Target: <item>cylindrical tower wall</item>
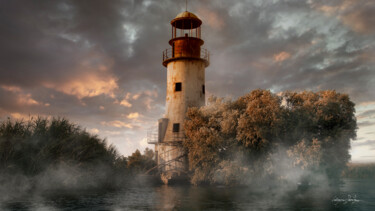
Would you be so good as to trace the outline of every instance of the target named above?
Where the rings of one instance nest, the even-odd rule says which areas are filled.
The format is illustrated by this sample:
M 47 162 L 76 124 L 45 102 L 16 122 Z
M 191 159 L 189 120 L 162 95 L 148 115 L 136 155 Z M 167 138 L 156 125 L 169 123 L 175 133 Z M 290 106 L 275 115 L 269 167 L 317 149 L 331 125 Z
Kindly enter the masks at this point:
M 200 56 L 201 51 L 201 47 L 200 47 L 203 43 L 203 41 L 199 39 L 192 38 L 188 39 L 184 38 L 177 39 L 173 40 L 173 56 L 174 58 L 183 57 L 188 57 L 201 58 L 201 54 Z
M 161 175 L 161 179 L 167 184 L 169 180 L 179 178 L 185 178 L 188 168 L 188 160 L 182 144 L 185 139 L 185 132 L 183 127 L 186 116 L 187 109 L 191 107 L 200 107 L 205 105 L 205 69 L 209 64 L 209 55 L 205 49 L 202 54 L 201 46 L 205 43 L 201 38 L 201 32 L 200 27 L 202 22 L 197 16 L 192 13 L 186 11 L 179 14 L 176 18 L 171 21 L 172 29 L 172 39 L 168 42 L 172 46 L 172 50 L 167 50 L 163 52 L 163 64 L 167 69 L 167 83 L 166 112 L 163 118 L 159 122 L 159 139 L 155 146 L 155 150 L 157 155 L 157 161 Z M 178 37 L 177 29 L 180 32 Z
M 173 141 L 173 137 L 179 136 L 183 136 L 183 125 L 187 110 L 188 107 L 200 107 L 205 105 L 205 62 L 201 60 L 189 59 L 182 59 L 178 60 L 172 61 L 167 65 L 167 82 L 166 111 L 165 118 L 169 118 L 169 122 L 164 142 Z M 179 132 L 173 132 L 173 124 L 179 124 L 180 126 Z

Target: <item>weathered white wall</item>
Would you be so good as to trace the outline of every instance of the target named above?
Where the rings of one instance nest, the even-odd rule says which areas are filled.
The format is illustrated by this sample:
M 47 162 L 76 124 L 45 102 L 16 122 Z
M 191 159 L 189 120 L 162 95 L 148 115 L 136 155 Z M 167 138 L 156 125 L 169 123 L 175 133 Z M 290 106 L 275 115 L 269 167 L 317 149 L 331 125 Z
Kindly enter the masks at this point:
M 202 85 L 205 85 L 205 62 L 200 60 L 192 60 L 182 59 L 168 63 L 167 70 L 167 85 L 166 108 L 166 112 L 164 117 L 169 119 L 167 128 L 163 142 L 156 145 L 155 150 L 158 151 L 158 164 L 162 164 L 178 157 L 184 154 L 183 149 L 181 145 L 173 145 L 170 143 L 184 137 L 184 131 L 183 126 L 188 107 L 199 107 L 205 105 L 205 95 L 202 90 Z M 186 157 L 178 161 L 172 162 L 163 168 L 162 171 L 175 170 L 186 170 L 187 166 L 187 162 Z M 173 133 L 173 123 L 180 123 L 180 133 Z M 182 83 L 182 90 L 177 92 L 175 90 L 175 83 L 180 82 Z
M 205 85 L 205 62 L 198 60 L 178 60 L 169 63 L 167 67 L 167 82 L 166 111 L 165 117 L 169 119 L 169 123 L 164 141 L 165 142 L 172 140 L 172 137 L 176 135 L 172 133 L 174 123 L 180 123 L 180 131 L 183 131 L 183 123 L 186 116 L 186 112 L 188 107 L 199 107 L 205 105 L 205 96 L 202 92 L 202 85 Z M 175 92 L 175 83 L 180 82 L 182 83 L 182 91 Z

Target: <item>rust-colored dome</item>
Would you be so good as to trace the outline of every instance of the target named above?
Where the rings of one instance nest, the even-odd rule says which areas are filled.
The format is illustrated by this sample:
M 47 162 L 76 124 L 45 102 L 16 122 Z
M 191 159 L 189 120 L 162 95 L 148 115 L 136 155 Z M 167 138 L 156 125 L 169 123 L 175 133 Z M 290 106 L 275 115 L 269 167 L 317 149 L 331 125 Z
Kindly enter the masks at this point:
M 190 12 L 186 11 L 184 12 L 183 12 L 179 14 L 175 17 L 175 19 L 180 18 L 192 18 L 199 19 L 196 15 Z
M 199 27 L 202 23 L 202 21 L 194 14 L 190 12 L 186 11 L 177 15 L 171 22 L 172 25 L 177 28 L 182 29 L 190 29 Z

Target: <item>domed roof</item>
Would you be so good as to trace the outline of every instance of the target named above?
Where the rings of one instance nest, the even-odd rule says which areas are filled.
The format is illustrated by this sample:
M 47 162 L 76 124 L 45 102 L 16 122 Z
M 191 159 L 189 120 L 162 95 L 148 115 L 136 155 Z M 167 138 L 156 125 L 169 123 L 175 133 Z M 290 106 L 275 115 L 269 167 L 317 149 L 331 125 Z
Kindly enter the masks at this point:
M 194 18 L 199 19 L 196 15 L 190 12 L 186 11 L 185 11 L 181 13 L 176 16 L 175 19 L 180 18 Z
M 172 25 L 177 28 L 184 29 L 190 29 L 199 27 L 202 23 L 202 21 L 194 14 L 190 12 L 186 11 L 177 15 L 171 22 Z

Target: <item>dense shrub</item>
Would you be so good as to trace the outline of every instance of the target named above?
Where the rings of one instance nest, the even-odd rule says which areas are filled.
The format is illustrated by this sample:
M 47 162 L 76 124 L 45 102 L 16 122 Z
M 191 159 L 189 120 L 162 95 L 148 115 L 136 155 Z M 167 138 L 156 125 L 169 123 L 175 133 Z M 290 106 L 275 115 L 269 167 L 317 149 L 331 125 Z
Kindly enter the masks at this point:
M 50 120 L 43 118 L 39 118 L 26 121 L 12 121 L 9 119 L 0 123 L 0 180 L 5 188 L 21 181 L 12 179 L 18 178 L 30 188 L 35 187 L 39 189 L 67 189 L 108 188 L 117 188 L 128 184 L 132 175 L 141 173 L 145 169 L 156 164 L 152 162 L 153 154 L 152 150 L 145 150 L 146 155 L 141 155 L 139 151 L 135 152 L 142 158 L 142 162 L 137 165 L 134 164 L 135 160 L 134 156 L 125 157 L 119 155 L 114 146 L 106 144 L 106 140 L 100 138 L 96 135 L 91 135 L 83 129 L 63 118 L 53 118 Z
M 366 163 L 362 164 L 354 163 L 349 163 L 347 169 L 346 169 L 343 171 L 342 176 L 346 178 L 365 179 L 375 179 L 375 163 Z

